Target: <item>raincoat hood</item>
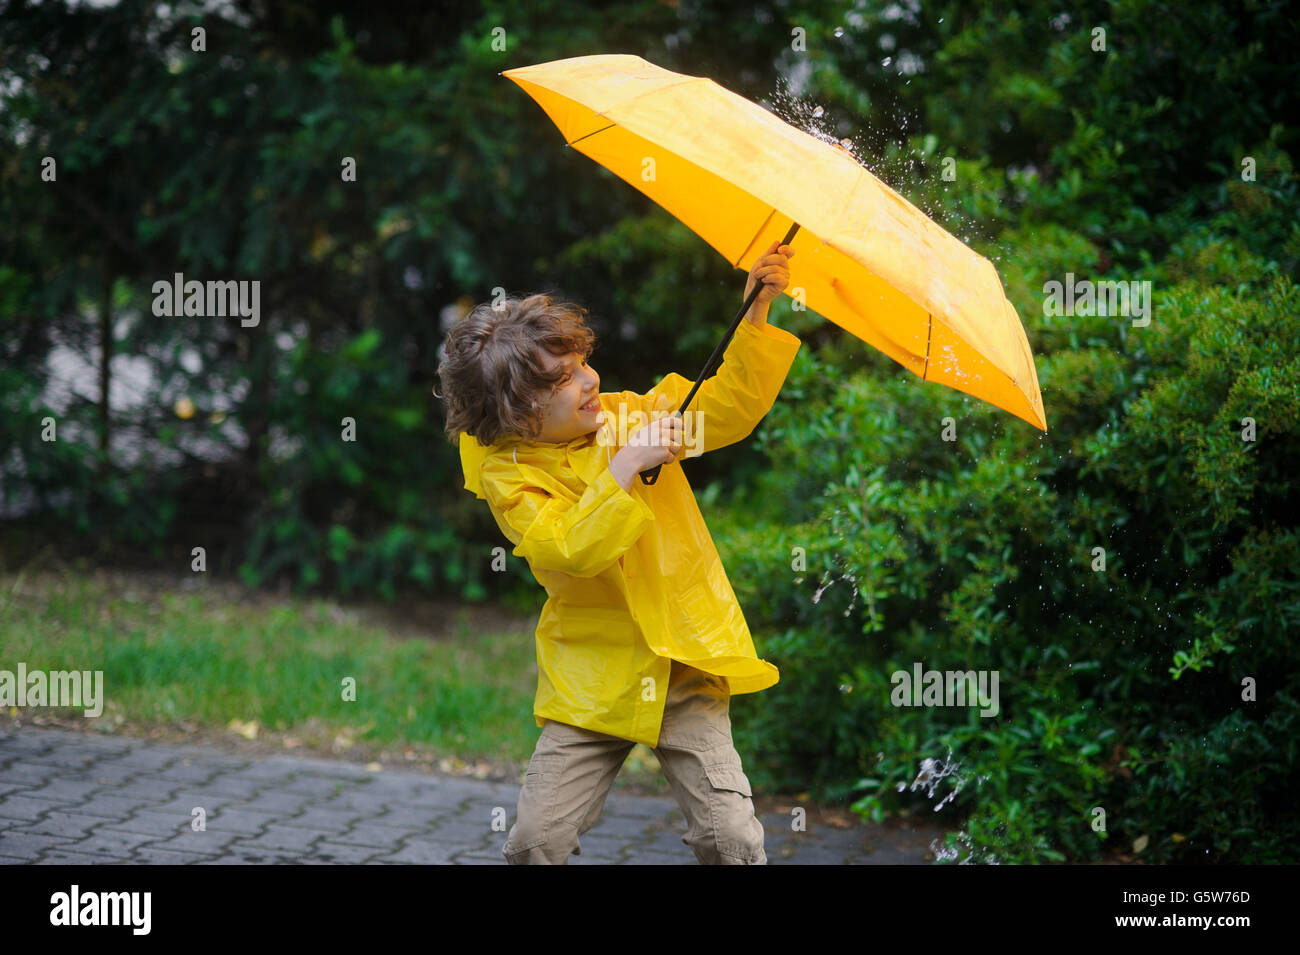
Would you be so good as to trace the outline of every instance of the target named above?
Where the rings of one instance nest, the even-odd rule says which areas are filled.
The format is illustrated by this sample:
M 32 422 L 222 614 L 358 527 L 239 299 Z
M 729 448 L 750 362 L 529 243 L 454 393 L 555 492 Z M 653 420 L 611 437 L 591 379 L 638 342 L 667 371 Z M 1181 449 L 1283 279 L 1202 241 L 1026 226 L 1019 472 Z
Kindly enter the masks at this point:
M 462 433 L 459 438 L 459 448 L 465 484 L 465 488 L 473 493 L 481 500 L 485 499 L 479 477 L 479 473 L 483 460 L 489 452 L 492 446 L 485 446 L 479 443 L 477 439 L 466 433 Z
M 545 448 L 575 450 L 587 446 L 593 442 L 608 445 L 608 415 L 606 422 L 597 430 L 562 444 L 533 442 L 510 438 L 491 445 L 484 445 L 466 432 L 459 435 L 459 451 L 465 488 L 481 500 L 486 500 L 481 481 L 481 473 L 484 460 L 492 453 L 499 450 L 516 451 L 520 449 L 534 449 Z M 514 460 L 518 463 L 517 454 L 512 454 Z

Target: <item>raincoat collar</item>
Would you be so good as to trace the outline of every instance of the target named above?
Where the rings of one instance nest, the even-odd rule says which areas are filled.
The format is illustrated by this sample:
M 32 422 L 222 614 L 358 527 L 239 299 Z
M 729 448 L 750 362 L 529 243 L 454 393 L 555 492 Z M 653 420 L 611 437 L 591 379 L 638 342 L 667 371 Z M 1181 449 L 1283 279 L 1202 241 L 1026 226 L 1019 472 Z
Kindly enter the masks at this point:
M 459 438 L 459 447 L 465 487 L 480 499 L 486 499 L 481 488 L 480 474 L 483 461 L 489 455 L 500 448 L 510 450 L 518 461 L 517 452 L 556 452 L 563 451 L 565 459 L 572 461 L 574 454 L 596 444 L 608 444 L 607 424 L 564 443 L 530 441 L 508 437 L 493 445 L 484 445 L 468 433 L 462 433 Z

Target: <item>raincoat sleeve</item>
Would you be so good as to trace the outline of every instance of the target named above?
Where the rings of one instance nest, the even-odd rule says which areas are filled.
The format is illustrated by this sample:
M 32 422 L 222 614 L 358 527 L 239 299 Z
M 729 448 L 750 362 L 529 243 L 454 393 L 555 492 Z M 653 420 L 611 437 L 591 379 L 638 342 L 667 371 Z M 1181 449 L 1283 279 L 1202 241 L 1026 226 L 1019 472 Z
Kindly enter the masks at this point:
M 800 338 L 769 323 L 757 328 L 747 319 L 742 319 L 724 353 L 722 361 L 714 375 L 705 380 L 687 408 L 687 427 L 694 429 L 694 455 L 730 445 L 748 437 L 774 404 L 801 345 Z M 647 416 L 654 408 L 659 395 L 667 396 L 669 409 L 679 409 L 695 382 L 676 373 L 670 373 L 645 395 L 638 397 Z
M 579 577 L 594 577 L 609 567 L 634 545 L 655 516 L 647 504 L 619 486 L 611 471 L 606 467 L 576 502 L 566 501 L 530 484 L 525 473 L 497 459 L 487 459 L 481 473 L 483 494 L 503 534 L 515 545 L 514 555 L 525 558 L 533 569 L 555 571 Z

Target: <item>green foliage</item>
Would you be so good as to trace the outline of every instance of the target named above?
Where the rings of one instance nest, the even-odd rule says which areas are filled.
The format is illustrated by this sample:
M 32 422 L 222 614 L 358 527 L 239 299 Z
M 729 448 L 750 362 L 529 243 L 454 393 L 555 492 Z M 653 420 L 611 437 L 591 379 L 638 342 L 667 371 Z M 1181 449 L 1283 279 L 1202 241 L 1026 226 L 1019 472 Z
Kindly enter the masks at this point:
M 770 502 L 764 523 L 743 531 L 726 524 L 714 534 L 751 619 L 769 622 L 759 649 L 782 669 L 782 681 L 760 702 L 736 698 L 737 725 L 770 786 L 813 784 L 823 797 L 847 798 L 870 819 L 918 803 L 926 758 L 952 770 L 928 796 L 966 820 L 941 851 L 941 858 L 1012 862 L 1094 859 L 1113 836 L 1123 848 L 1148 835 L 1143 857 L 1156 861 L 1282 861 L 1300 838 L 1286 782 L 1298 770 L 1292 745 L 1272 752 L 1268 769 L 1252 764 L 1294 721 L 1300 616 L 1300 531 L 1295 524 L 1290 468 L 1300 450 L 1300 290 L 1277 274 L 1257 286 L 1213 284 L 1220 264 L 1206 258 L 1203 273 L 1157 292 L 1150 327 L 1128 328 L 1128 320 L 1079 318 L 1067 334 L 1060 319 L 1022 314 L 1051 351 L 1038 356 L 1052 430 L 1044 437 L 963 396 L 917 385 L 901 372 L 883 379 L 807 357 L 795 364 L 786 394 L 764 424 L 763 446 L 776 463 L 762 489 Z M 927 669 L 1000 672 L 1001 712 L 990 718 L 963 709 L 890 706 L 891 674 L 918 662 Z M 1012 237 L 1011 274 L 1050 274 L 1079 240 L 1049 229 L 1037 249 Z M 938 440 L 943 415 L 959 420 L 956 442 Z M 1097 807 L 1106 811 L 1107 832 L 1090 827 Z M 1258 683 L 1258 700 L 1242 699 L 1246 679 Z M 1256 421 L 1255 441 L 1243 440 L 1245 417 Z M 1105 570 L 1095 569 L 1095 546 L 1106 549 Z

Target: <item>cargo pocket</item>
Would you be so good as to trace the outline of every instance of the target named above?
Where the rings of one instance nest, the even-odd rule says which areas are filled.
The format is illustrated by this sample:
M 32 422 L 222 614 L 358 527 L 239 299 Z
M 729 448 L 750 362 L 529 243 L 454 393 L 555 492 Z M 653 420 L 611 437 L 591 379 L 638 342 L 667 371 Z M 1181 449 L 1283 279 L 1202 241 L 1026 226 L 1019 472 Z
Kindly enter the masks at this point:
M 765 862 L 762 825 L 754 815 L 751 787 L 740 764 L 739 755 L 729 745 L 725 754 L 719 751 L 717 760 L 706 760 L 704 770 L 709 786 L 708 800 L 714 838 L 719 853 L 750 864 Z
M 526 772 L 519 802 L 518 818 L 503 850 L 507 856 L 524 853 L 546 843 L 555 812 L 557 782 L 565 762 L 565 756 L 560 754 L 534 755 Z
M 722 790 L 738 793 L 745 797 L 752 797 L 752 792 L 746 776 L 740 766 L 720 765 L 705 766 L 705 772 L 713 789 Z

